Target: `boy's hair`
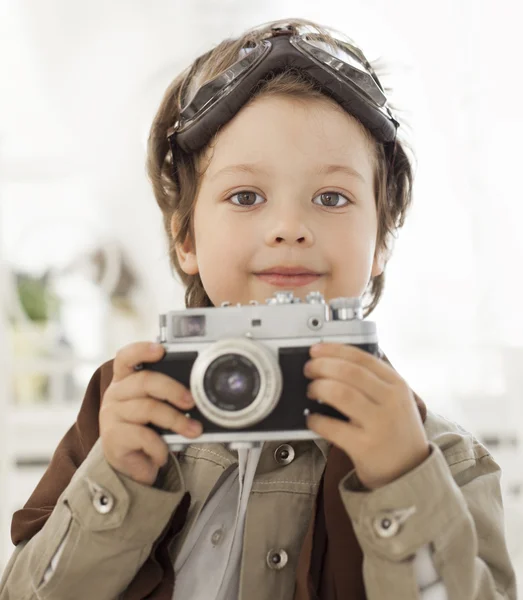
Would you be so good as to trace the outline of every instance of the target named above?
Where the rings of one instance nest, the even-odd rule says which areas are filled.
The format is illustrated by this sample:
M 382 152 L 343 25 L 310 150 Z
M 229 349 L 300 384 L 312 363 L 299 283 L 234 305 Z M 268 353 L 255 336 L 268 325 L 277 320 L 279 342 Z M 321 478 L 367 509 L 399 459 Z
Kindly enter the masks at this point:
M 217 76 L 236 62 L 239 51 L 248 41 L 257 40 L 271 29 L 272 24 L 249 32 L 236 39 L 228 39 L 195 60 L 193 64 L 175 79 L 165 93 L 151 127 L 148 145 L 147 168 L 157 202 L 162 212 L 164 224 L 170 244 L 170 260 L 186 289 L 185 298 L 186 307 L 198 307 L 213 306 L 205 291 L 199 275 L 187 275 L 180 267 L 175 250 L 176 244 L 184 241 L 187 235 L 194 241 L 193 213 L 202 173 L 199 168 L 206 149 L 190 154 L 180 151 L 175 158 L 176 180 L 173 176 L 173 158 L 167 138 L 167 130 L 178 120 L 181 110 L 203 84 Z M 397 230 L 402 227 L 411 202 L 413 174 L 412 166 L 407 154 L 410 149 L 404 142 L 396 141 L 392 153 L 386 152 L 383 144 L 377 141 L 365 127 L 361 126 L 368 139 L 375 163 L 374 187 L 378 220 L 377 243 L 376 248 L 385 252 L 386 261 L 390 258 L 392 238 Z M 297 71 L 289 70 L 261 82 L 253 94 L 251 100 L 262 95 L 281 95 L 304 99 L 324 99 L 337 104 Z M 365 315 L 369 315 L 378 303 L 384 288 L 384 273 L 371 279 L 365 295 Z M 333 43 L 328 31 L 315 24 L 304 20 L 291 20 L 294 25 L 306 25 L 322 35 L 327 43 Z M 173 238 L 171 231 L 171 222 L 173 218 L 177 224 L 177 235 Z

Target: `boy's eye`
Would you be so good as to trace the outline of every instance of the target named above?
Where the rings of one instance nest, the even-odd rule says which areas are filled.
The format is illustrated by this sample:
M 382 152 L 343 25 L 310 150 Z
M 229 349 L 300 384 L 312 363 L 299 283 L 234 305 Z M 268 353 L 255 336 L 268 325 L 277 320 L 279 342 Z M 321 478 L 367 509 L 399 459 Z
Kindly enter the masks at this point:
M 256 193 L 251 191 L 241 191 L 230 196 L 228 200 L 231 200 L 232 204 L 242 206 L 252 206 L 256 204 L 257 197 L 263 201 L 263 197 Z M 237 199 L 237 201 L 234 200 Z
M 320 194 L 313 199 L 313 202 L 322 206 L 329 207 L 340 207 L 345 206 L 352 202 L 340 193 L 336 192 L 326 192 L 321 194 Z M 319 202 L 315 201 L 319 198 Z

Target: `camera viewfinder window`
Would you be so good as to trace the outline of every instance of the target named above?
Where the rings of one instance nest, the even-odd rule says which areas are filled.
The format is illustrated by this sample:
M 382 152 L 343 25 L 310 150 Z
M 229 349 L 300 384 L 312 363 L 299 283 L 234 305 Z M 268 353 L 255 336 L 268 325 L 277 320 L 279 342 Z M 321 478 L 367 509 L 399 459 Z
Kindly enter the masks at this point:
M 205 336 L 205 315 L 192 315 L 190 316 L 184 316 L 175 318 L 173 322 L 173 333 L 175 337 L 198 337 Z

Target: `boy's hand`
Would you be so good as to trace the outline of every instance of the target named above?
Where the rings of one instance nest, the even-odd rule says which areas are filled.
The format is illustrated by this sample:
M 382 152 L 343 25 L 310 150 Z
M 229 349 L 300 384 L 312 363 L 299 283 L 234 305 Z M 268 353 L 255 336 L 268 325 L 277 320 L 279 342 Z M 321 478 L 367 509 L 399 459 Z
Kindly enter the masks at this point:
M 422 463 L 430 454 L 429 444 L 413 394 L 406 383 L 393 368 L 374 356 L 356 347 L 337 343 L 323 343 L 311 347 L 310 353 L 312 358 L 305 364 L 304 375 L 314 380 L 308 386 L 308 397 L 319 400 L 333 407 L 351 419 L 349 423 L 322 415 L 313 414 L 308 417 L 308 427 L 344 451 L 352 459 L 359 481 L 369 489 L 376 489 L 393 481 Z
M 166 463 L 169 453 L 168 446 L 154 430 L 146 425 L 150 423 L 162 428 L 171 430 L 186 437 L 194 438 L 202 433 L 201 423 L 186 418 L 184 412 L 193 407 L 194 402 L 187 388 L 172 378 L 164 374 L 146 370 L 135 371 L 135 366 L 144 362 L 153 362 L 161 359 L 165 351 L 161 345 L 142 342 L 126 346 L 117 353 L 114 361 L 112 382 L 105 392 L 99 415 L 100 435 L 106 459 L 114 469 L 142 484 L 152 485 L 156 479 L 160 467 Z M 191 429 L 192 423 L 196 429 Z

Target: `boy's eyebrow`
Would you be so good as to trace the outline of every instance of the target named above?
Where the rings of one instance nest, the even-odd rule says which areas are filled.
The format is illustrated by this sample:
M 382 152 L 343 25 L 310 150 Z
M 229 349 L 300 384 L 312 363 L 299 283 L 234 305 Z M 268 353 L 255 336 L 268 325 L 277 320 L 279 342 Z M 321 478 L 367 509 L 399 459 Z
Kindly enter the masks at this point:
M 262 167 L 255 163 L 250 164 L 248 163 L 241 164 L 236 164 L 225 167 L 221 169 L 209 178 L 212 181 L 223 175 L 232 173 L 232 174 L 240 172 L 243 173 L 253 174 L 260 173 L 265 174 L 268 172 Z
M 228 166 L 221 169 L 211 176 L 210 180 L 212 181 L 225 174 L 243 173 L 254 174 L 258 173 L 267 174 L 267 170 L 255 163 L 241 163 Z M 317 170 L 318 175 L 328 175 L 339 172 L 356 178 L 366 184 L 366 179 L 354 168 L 348 165 L 326 164 L 328 165 L 321 165 Z
M 321 166 L 318 170 L 318 174 L 327 175 L 339 172 L 343 173 L 356 178 L 360 180 L 361 182 L 366 183 L 365 178 L 357 170 L 352 167 L 348 165 L 337 165 L 325 165 Z

